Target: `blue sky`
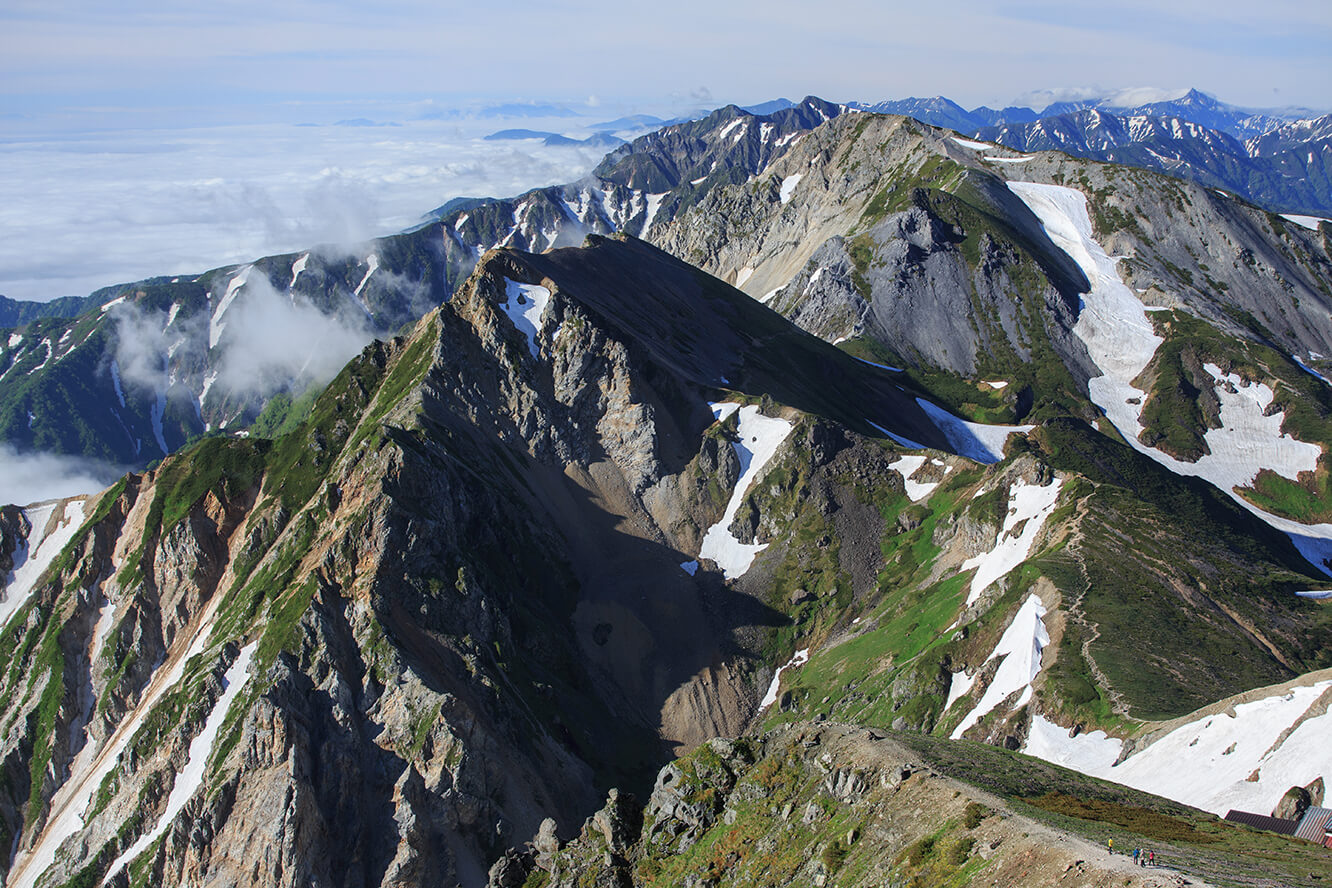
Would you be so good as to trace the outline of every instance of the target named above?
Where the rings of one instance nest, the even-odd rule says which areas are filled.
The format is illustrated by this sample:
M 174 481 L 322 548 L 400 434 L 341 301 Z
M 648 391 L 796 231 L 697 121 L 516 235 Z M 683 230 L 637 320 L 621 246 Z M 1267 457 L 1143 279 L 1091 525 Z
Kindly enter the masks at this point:
M 820 3 L 681 0 L 670 5 L 553 0 L 490 3 L 402 0 L 375 3 L 234 0 L 106 3 L 9 0 L 0 14 L 0 110 L 12 116 L 67 110 L 70 119 L 134 119 L 137 112 L 165 110 L 186 119 L 244 119 L 394 101 L 490 96 L 666 103 L 705 87 L 717 101 L 751 102 L 812 93 L 839 100 L 946 94 L 966 105 L 1003 103 L 1031 89 L 1054 87 L 1196 86 L 1238 105 L 1332 105 L 1332 4 L 1311 0 L 1123 0 L 1119 2 L 963 0 L 943 4 L 828 0 Z

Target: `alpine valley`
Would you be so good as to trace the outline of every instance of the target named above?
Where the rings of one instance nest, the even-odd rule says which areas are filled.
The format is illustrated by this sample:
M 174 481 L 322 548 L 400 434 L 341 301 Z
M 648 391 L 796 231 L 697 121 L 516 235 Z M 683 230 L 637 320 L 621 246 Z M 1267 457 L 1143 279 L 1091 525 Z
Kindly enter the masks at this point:
M 5 886 L 158 886 L 1323 885 L 1332 849 L 1220 820 L 1231 808 L 1289 819 L 1324 804 L 1332 757 L 1332 345 L 1332 223 L 1309 216 L 1327 211 L 1325 126 L 1227 112 L 1190 94 L 1167 109 L 1096 106 L 963 114 L 943 129 L 922 121 L 929 108 L 779 102 L 756 113 L 733 106 L 619 144 L 586 179 L 505 199 L 454 199 L 409 231 L 350 250 L 330 246 L 44 304 L 0 302 L 0 439 L 13 448 L 97 458 L 134 468 L 97 495 L 0 508 L 0 864 Z M 1161 866 L 1142 868 L 1108 844 L 1154 849 Z M 275 350 L 255 345 L 272 328 L 307 330 Z

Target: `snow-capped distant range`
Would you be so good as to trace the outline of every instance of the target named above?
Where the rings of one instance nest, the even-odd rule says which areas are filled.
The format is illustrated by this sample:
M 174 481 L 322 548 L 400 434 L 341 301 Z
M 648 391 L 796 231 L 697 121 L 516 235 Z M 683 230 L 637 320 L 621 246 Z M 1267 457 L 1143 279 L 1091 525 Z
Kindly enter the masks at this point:
M 1139 441 L 1141 408 L 1147 394 L 1133 385 L 1163 340 L 1155 334 L 1140 299 L 1119 279 L 1115 260 L 1094 240 L 1085 196 L 1073 188 L 1010 180 L 1008 187 L 1038 216 L 1051 240 L 1076 262 L 1092 285 L 1084 297 L 1074 333 L 1081 339 L 1102 375 L 1088 381 L 1089 396 L 1131 446 L 1179 474 L 1206 479 L 1272 526 L 1288 534 L 1305 559 L 1323 572 L 1329 572 L 1324 560 L 1332 557 L 1332 524 L 1306 525 L 1269 514 L 1246 501 L 1236 490 L 1250 485 L 1263 468 L 1294 480 L 1301 471 L 1313 471 L 1321 449 L 1281 433 L 1282 412 L 1266 415 L 1274 395 L 1266 385 L 1246 383 L 1236 375 L 1225 376 L 1214 364 L 1205 368 L 1215 381 L 1222 428 L 1208 430 L 1204 437 L 1211 452 L 1196 462 L 1181 461 Z

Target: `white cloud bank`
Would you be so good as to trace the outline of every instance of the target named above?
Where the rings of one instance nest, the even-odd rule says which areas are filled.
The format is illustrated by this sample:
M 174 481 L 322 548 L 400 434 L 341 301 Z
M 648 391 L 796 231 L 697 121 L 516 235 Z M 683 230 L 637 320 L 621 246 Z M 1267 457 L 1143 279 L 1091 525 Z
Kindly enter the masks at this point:
M 9 504 L 26 505 L 47 500 L 97 492 L 112 484 L 124 471 L 114 466 L 95 461 L 51 454 L 19 453 L 7 444 L 0 443 L 0 505 Z

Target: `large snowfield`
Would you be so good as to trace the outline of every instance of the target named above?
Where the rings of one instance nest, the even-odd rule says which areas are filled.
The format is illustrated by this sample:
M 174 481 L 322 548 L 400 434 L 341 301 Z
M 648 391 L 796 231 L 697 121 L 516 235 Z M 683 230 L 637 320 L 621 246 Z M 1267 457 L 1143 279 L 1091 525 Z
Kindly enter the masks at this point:
M 1035 715 L 1024 752 L 1077 770 L 1224 815 L 1230 808 L 1268 815 L 1289 787 L 1307 785 L 1318 777 L 1332 780 L 1332 758 L 1328 752 L 1328 737 L 1332 735 L 1332 713 L 1315 705 L 1321 696 L 1332 689 L 1332 679 L 1295 687 L 1189 721 L 1115 766 L 1124 744 L 1098 731 L 1070 738 L 1068 730 Z
M 1217 366 L 1208 364 L 1221 404 L 1221 428 L 1209 430 L 1204 436 L 1211 453 L 1195 463 L 1180 461 L 1139 441 L 1141 405 L 1147 394 L 1131 384 L 1147 365 L 1163 340 L 1154 333 L 1142 302 L 1119 278 L 1115 260 L 1092 238 L 1092 227 L 1084 194 L 1064 186 L 1011 181 L 1007 185 L 1038 216 L 1051 240 L 1073 259 L 1088 278 L 1092 288 L 1084 295 L 1075 331 L 1103 375 L 1089 380 L 1089 396 L 1131 446 L 1181 475 L 1197 476 L 1209 481 L 1268 524 L 1288 534 L 1297 548 L 1315 566 L 1329 573 L 1325 559 L 1332 559 L 1332 524 L 1307 525 L 1271 515 L 1245 501 L 1234 488 L 1248 485 L 1263 468 L 1293 479 L 1299 471 L 1312 470 L 1321 448 L 1297 441 L 1280 431 L 1283 414 L 1262 415 L 1272 399 L 1271 389 L 1261 384 L 1246 385 L 1236 376 L 1225 378 Z

